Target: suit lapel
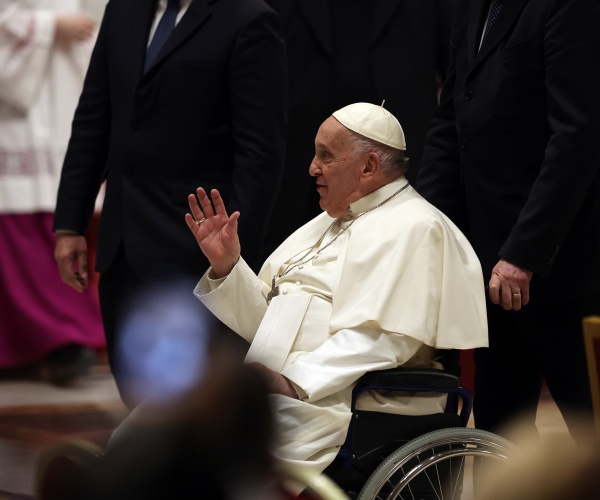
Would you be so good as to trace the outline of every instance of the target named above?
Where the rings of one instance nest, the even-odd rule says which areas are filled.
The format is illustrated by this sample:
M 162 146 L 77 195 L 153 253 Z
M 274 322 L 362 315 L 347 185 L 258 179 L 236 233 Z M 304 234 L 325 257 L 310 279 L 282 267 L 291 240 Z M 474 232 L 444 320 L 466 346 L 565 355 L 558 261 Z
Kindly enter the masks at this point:
M 145 75 L 144 79 L 154 73 L 161 64 L 173 51 L 187 40 L 210 16 L 212 12 L 210 5 L 219 0 L 193 0 L 187 10 L 158 54 L 154 62 Z
M 318 0 L 294 0 L 297 4 L 311 30 L 326 53 L 329 57 L 333 56 L 331 25 L 331 19 L 330 6 L 328 1 Z
M 482 26 L 489 7 L 489 0 L 480 0 L 476 1 L 471 1 L 469 6 L 468 17 L 467 42 L 467 49 L 468 53 L 469 67 L 473 67 L 474 61 L 478 52 Z
M 137 86 L 142 75 L 150 28 L 152 24 L 156 11 L 158 0 L 149 1 L 147 0 L 131 0 L 134 6 L 131 10 L 133 19 L 137 21 L 130 24 L 133 34 L 131 38 L 132 41 L 130 46 L 132 67 L 133 87 Z
M 493 28 L 483 41 L 482 45 L 473 62 L 472 69 L 475 69 L 476 66 L 489 55 L 492 50 L 497 46 L 518 17 L 528 0 L 506 0 L 502 10 L 495 23 Z

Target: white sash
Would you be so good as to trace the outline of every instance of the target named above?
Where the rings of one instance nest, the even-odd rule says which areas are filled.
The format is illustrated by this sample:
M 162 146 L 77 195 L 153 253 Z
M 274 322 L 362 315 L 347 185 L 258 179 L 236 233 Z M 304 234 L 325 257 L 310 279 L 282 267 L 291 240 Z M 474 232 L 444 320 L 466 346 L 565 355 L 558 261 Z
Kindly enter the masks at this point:
M 259 362 L 276 372 L 281 372 L 311 301 L 312 296 L 308 294 L 290 294 L 288 295 L 279 295 L 273 298 L 269 306 L 249 349 L 245 359 L 246 363 Z

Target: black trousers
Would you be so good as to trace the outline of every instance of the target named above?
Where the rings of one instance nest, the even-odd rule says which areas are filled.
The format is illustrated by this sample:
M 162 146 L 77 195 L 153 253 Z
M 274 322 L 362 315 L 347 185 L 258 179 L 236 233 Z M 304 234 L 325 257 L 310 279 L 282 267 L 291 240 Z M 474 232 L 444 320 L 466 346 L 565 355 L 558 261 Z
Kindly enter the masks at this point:
M 488 301 L 488 318 L 490 347 L 477 349 L 475 353 L 475 378 L 474 411 L 475 427 L 504 435 L 509 425 L 518 423 L 519 427 L 529 432 L 537 432 L 535 425 L 536 412 L 542 386 L 544 381 L 561 412 L 573 437 L 579 441 L 589 439 L 593 426 L 592 406 L 582 327 L 582 320 L 585 316 L 600 314 L 600 294 L 552 304 L 528 305 L 519 311 L 506 311 Z
M 133 408 L 138 402 L 129 392 L 120 352 L 120 333 L 134 299 L 150 283 L 136 275 L 127 260 L 122 246 L 107 272 L 101 274 L 99 282 L 99 295 L 102 317 L 106 336 L 107 352 L 109 364 L 122 400 L 129 408 Z

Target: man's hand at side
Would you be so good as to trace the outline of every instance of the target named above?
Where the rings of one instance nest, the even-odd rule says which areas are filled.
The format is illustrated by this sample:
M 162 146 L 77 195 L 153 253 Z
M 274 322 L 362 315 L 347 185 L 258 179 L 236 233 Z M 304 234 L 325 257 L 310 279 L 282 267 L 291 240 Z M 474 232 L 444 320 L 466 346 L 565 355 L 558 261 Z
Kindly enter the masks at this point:
M 491 301 L 495 304 L 499 304 L 506 310 L 513 310 L 517 311 L 529 303 L 529 285 L 533 273 L 509 262 L 501 258 L 492 271 L 492 275 L 489 282 L 489 296 Z
M 88 269 L 87 244 L 84 236 L 67 233 L 58 233 L 56 241 L 54 255 L 62 280 L 67 284 L 79 292 L 83 292 L 88 283 Z

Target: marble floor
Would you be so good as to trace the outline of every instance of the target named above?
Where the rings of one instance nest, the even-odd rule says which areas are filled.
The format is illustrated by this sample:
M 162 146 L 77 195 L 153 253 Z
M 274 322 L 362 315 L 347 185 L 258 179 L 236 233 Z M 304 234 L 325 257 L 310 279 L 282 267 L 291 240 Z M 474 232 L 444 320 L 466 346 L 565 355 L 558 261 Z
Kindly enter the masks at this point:
M 0 380 L 0 500 L 24 500 L 33 499 L 33 484 L 36 457 L 43 448 L 64 440 L 75 437 L 88 439 L 104 447 L 112 431 L 128 412 L 119 399 L 114 381 L 105 363 L 100 363 L 69 388 L 57 388 L 41 382 L 9 380 Z M 564 422 L 550 396 L 545 393 L 541 401 L 538 414 L 538 425 L 543 435 L 567 433 Z
M 42 382 L 20 380 L 0 380 L 0 500 L 33 499 L 33 487 L 35 462 L 39 452 L 45 447 L 72 438 L 83 438 L 104 446 L 113 430 L 126 414 L 127 410 L 121 402 L 113 379 L 106 364 L 100 363 L 79 379 L 72 386 L 63 388 L 55 387 Z

